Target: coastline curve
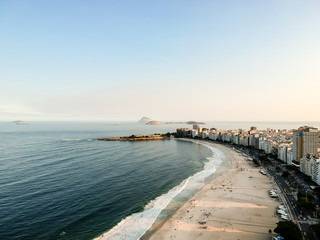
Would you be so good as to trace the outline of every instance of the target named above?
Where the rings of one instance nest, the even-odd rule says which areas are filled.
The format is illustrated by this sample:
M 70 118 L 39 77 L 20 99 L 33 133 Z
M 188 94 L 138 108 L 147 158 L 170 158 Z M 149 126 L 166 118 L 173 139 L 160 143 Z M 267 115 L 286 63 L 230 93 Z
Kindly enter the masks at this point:
M 225 157 L 224 153 L 219 149 L 203 142 L 186 139 L 178 139 L 176 140 L 190 142 L 204 146 L 210 149 L 212 156 L 208 157 L 202 170 L 189 177 L 167 192 L 150 201 L 144 208 L 142 212 L 132 214 L 121 220 L 118 224 L 108 231 L 92 240 L 137 240 L 144 236 L 146 233 L 153 225 L 158 218 L 161 212 L 180 194 L 188 194 L 191 198 L 190 192 L 194 193 L 199 190 L 204 186 L 204 180 L 214 174 L 220 164 Z

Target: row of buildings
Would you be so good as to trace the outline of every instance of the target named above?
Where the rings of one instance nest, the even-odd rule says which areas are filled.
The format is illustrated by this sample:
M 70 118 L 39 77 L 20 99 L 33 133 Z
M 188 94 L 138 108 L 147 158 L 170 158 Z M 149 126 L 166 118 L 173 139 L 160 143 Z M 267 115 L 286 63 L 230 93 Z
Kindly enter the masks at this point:
M 313 181 L 320 185 L 320 163 L 319 132 L 317 128 L 305 126 L 296 130 L 276 129 L 259 130 L 255 127 L 251 127 L 250 130 L 245 130 L 241 129 L 235 130 L 218 130 L 215 128 L 201 128 L 200 125 L 195 124 L 192 129 L 184 128 L 177 129 L 177 135 L 180 137 L 195 138 L 210 139 L 215 141 L 219 141 L 231 143 L 237 145 L 251 147 L 257 149 L 262 150 L 267 154 L 271 154 L 276 156 L 286 164 L 300 167 L 301 172 L 313 178 Z

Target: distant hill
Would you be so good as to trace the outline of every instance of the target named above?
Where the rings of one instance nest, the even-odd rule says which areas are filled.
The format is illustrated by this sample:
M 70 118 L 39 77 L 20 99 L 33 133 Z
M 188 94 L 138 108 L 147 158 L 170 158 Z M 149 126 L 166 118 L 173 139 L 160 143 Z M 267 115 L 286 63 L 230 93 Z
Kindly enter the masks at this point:
M 150 118 L 146 117 L 142 117 L 138 122 L 143 124 L 150 125 L 160 125 L 165 124 L 162 122 L 153 120 Z M 191 124 L 189 125 L 196 124 L 205 124 L 204 122 L 190 121 L 182 122 L 182 121 L 180 122 L 165 122 L 166 125 L 167 124 Z
M 153 120 L 147 117 L 143 117 L 137 122 L 145 124 L 149 122 L 153 121 Z

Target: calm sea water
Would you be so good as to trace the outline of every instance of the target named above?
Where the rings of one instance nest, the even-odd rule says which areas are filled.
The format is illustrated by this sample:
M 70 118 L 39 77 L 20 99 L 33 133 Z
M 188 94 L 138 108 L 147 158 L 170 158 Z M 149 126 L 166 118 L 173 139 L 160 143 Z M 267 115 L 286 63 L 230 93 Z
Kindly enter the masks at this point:
M 141 134 L 174 132 L 176 128 L 189 126 L 183 125 L 172 125 L 150 126 L 128 123 L 71 123 L 32 122 L 29 126 L 17 126 L 12 123 L 0 123 L 0 239 L 92 239 L 109 230 L 126 217 L 136 212 L 140 212 L 149 201 L 167 192 L 187 178 L 202 170 L 212 153 L 207 147 L 190 143 L 172 140 L 168 141 L 134 142 L 114 142 L 92 141 L 93 138 Z M 257 123 L 215 122 L 206 126 L 221 129 L 249 128 L 252 124 L 261 129 L 270 128 L 296 128 L 302 125 L 311 125 L 319 128 L 320 123 Z
M 148 202 L 179 184 L 189 176 L 201 170 L 211 153 L 209 149 L 199 145 L 172 140 L 164 141 L 134 142 L 117 142 L 91 141 L 92 138 L 128 135 L 139 133 L 169 132 L 168 126 L 148 126 L 133 124 L 122 124 L 118 125 L 97 123 L 33 123 L 27 126 L 17 126 L 12 123 L 1 123 L 0 165 L 0 239 L 93 239 L 114 226 L 124 218 L 132 213 L 141 211 Z

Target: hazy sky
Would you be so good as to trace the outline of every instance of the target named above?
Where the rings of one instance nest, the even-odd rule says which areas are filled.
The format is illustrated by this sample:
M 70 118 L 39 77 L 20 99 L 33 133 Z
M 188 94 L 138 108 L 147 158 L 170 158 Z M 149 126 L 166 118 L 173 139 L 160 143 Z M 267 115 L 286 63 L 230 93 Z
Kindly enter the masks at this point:
M 38 0 L 1 0 L 0 5 L 0 120 L 137 120 L 145 115 L 156 120 L 269 121 L 320 121 L 320 1 L 266 0 L 189 1 L 185 0 L 138 1 L 106 0 L 102 1 L 60 0 L 48 1 Z

